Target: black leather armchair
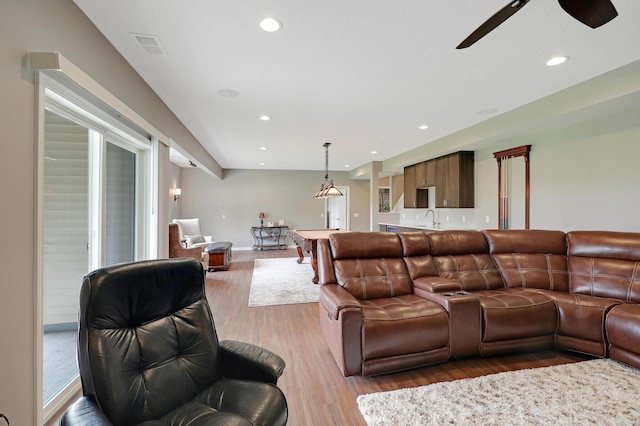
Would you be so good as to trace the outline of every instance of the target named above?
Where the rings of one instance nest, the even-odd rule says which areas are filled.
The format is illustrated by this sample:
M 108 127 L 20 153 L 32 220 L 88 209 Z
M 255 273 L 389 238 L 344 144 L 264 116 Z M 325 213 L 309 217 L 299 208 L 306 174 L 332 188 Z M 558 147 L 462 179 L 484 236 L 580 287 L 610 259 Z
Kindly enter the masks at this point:
M 285 367 L 284 361 L 276 354 L 254 345 L 233 341 L 218 341 L 212 316 L 204 291 L 204 274 L 201 264 L 196 260 L 183 258 L 137 262 L 111 266 L 94 271 L 85 277 L 80 294 L 78 357 L 83 396 L 67 409 L 61 420 L 62 425 L 285 425 L 288 415 L 286 399 L 276 384 Z

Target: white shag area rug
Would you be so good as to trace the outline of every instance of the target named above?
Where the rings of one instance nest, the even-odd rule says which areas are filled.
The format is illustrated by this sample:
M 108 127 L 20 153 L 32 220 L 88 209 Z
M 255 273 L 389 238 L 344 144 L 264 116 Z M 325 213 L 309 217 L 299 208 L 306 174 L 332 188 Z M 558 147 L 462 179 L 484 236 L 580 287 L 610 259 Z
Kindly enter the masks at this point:
M 249 307 L 318 302 L 319 301 L 319 285 L 313 284 L 312 280 L 314 273 L 307 256 L 302 263 L 298 264 L 295 258 L 255 259 L 249 298 Z
M 607 358 L 555 366 L 500 373 L 474 378 L 432 384 L 425 386 L 357 396 L 357 401 L 360 411 L 369 426 L 433 425 L 640 425 L 640 371 Z

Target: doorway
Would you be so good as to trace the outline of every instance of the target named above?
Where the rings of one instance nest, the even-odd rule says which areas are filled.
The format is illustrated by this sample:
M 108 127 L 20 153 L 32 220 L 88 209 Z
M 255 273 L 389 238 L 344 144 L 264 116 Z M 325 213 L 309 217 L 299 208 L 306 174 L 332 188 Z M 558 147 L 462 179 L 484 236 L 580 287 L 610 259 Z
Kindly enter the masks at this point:
M 348 186 L 337 187 L 344 196 L 342 196 L 327 198 L 326 207 L 326 220 L 325 225 L 327 228 L 340 229 L 350 229 L 349 216 L 349 202 L 350 198 Z

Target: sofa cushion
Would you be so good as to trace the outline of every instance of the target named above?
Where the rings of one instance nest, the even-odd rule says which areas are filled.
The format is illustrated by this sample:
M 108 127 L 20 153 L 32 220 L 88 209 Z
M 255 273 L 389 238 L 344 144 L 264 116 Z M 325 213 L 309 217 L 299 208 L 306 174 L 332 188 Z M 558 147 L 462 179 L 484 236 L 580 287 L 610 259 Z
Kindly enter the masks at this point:
M 570 293 L 542 290 L 538 290 L 550 298 L 555 302 L 558 315 L 558 321 L 555 344 L 557 348 L 568 349 L 597 356 L 606 356 L 605 320 L 609 311 L 621 302 L 619 300 L 607 298 L 590 296 L 576 293 Z
M 546 289 L 566 292 L 569 291 L 569 278 L 566 251 L 566 237 L 564 232 L 558 231 L 534 230 L 488 230 L 483 232 L 489 245 L 490 252 L 498 268 L 507 287 L 520 287 Z
M 437 277 L 438 273 L 435 267 L 432 256 L 430 254 L 430 248 L 427 234 L 423 232 L 406 232 L 397 234 L 401 242 L 402 246 L 404 259 L 408 269 L 410 277 L 414 282 L 424 277 Z
M 494 290 L 472 292 L 478 296 L 482 308 L 483 322 L 483 334 L 482 339 L 483 343 L 542 336 L 553 335 L 556 329 L 556 309 L 553 300 L 540 292 L 533 290 L 517 288 L 507 288 Z
M 567 264 L 567 259 L 566 255 L 546 254 L 516 253 L 504 253 L 491 255 L 500 271 L 506 286 L 511 287 L 536 288 L 567 292 L 569 291 L 569 276 Z
M 628 301 L 640 302 L 640 234 L 632 233 L 595 231 L 574 231 L 567 233 L 571 292 L 608 298 L 613 298 Z
M 489 254 L 489 247 L 484 235 L 478 231 L 456 230 L 450 230 L 452 231 L 434 232 L 427 233 L 430 247 L 431 255 L 435 256 L 444 255 L 461 255 L 485 253 Z
M 366 360 L 397 355 L 417 353 L 447 347 L 449 340 L 449 332 L 448 317 L 444 309 L 440 305 L 411 294 L 403 296 L 370 300 L 362 303 L 362 313 L 363 321 L 362 330 L 363 358 Z
M 489 254 L 489 248 L 484 235 L 478 231 L 448 231 L 427 233 L 434 264 L 440 277 L 460 282 L 462 289 L 469 291 L 495 289 L 504 287 L 504 283 L 495 263 Z
M 503 288 L 504 286 L 500 273 L 494 261 L 489 254 L 467 254 L 469 255 L 443 256 L 434 256 L 433 260 L 440 277 L 446 278 L 450 280 L 458 281 L 461 285 L 463 290 L 469 291 L 484 290 Z
M 606 318 L 606 331 L 609 342 L 609 347 L 610 357 L 636 367 L 640 369 L 640 305 L 636 304 L 621 304 L 611 309 Z
M 204 236 L 199 234 L 195 235 L 186 235 L 185 233 L 184 238 L 190 240 L 192 245 L 193 244 L 203 243 L 206 241 L 205 240 Z
M 397 235 L 402 245 L 403 253 L 404 257 L 431 255 L 430 250 L 429 239 L 426 232 L 417 231 L 415 232 L 399 232 Z
M 566 235 L 563 231 L 535 230 L 487 230 L 482 231 L 486 238 L 489 246 L 489 251 L 491 254 L 508 253 L 527 253 L 538 254 L 542 253 L 566 255 L 567 250 Z
M 331 248 L 332 256 L 335 260 L 344 259 L 393 258 L 402 258 L 402 247 L 399 239 L 396 234 L 384 232 L 346 232 L 344 233 L 337 233 L 329 235 L 329 241 Z
M 412 293 L 411 282 L 407 269 L 402 257 L 397 258 L 353 259 L 334 260 L 335 275 L 338 284 L 344 288 L 357 299 L 366 300 L 399 296 Z

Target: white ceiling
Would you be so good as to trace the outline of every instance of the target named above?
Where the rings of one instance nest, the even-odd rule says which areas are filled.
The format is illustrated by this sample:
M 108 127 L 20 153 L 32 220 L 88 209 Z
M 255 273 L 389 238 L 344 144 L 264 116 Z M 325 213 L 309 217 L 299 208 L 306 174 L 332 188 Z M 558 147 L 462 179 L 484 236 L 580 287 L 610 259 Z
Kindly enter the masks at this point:
M 324 169 L 324 142 L 330 142 L 330 169 L 348 171 L 369 162 L 385 160 L 640 59 L 640 0 L 612 0 L 620 16 L 595 30 L 580 23 L 563 11 L 556 0 L 535 0 L 479 42 L 467 49 L 455 50 L 456 45 L 507 2 L 503 0 L 450 0 L 446 1 L 412 0 L 191 0 L 187 2 L 171 0 L 73 0 L 162 99 L 223 168 L 311 170 Z M 167 54 L 148 55 L 132 34 L 156 35 Z M 257 26 L 260 20 L 267 16 L 277 17 L 284 25 L 278 33 L 266 33 Z M 555 55 L 569 55 L 569 61 L 557 67 L 546 67 L 546 60 Z M 227 89 L 240 93 L 234 98 L 220 96 L 217 91 Z M 492 114 L 478 114 L 490 108 L 498 111 Z M 260 121 L 260 115 L 270 115 L 271 121 Z M 420 124 L 429 124 L 429 130 L 418 130 Z

